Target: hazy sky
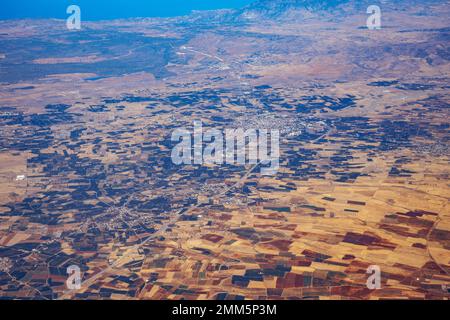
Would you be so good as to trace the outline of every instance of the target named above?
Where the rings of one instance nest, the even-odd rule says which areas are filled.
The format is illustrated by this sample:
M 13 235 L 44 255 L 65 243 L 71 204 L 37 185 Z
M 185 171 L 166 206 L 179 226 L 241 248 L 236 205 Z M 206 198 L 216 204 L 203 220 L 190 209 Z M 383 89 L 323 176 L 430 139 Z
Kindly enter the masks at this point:
M 80 6 L 83 20 L 92 20 L 122 18 L 135 17 L 152 17 L 159 16 L 163 17 L 187 14 L 192 10 L 205 10 L 225 8 L 237 8 L 242 7 L 252 2 L 252 0 L 0 0 L 0 19 L 33 18 L 67 18 L 66 9 L 69 5 L 74 4 Z

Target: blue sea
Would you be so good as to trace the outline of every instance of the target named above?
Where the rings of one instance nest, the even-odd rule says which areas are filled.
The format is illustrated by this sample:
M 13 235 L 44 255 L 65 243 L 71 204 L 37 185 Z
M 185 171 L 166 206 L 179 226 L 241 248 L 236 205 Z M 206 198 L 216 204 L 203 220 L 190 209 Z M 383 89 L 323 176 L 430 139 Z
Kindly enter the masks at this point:
M 240 8 L 252 2 L 252 0 L 0 0 L 0 20 L 9 19 L 32 18 L 55 18 L 64 19 L 67 17 L 66 10 L 69 5 L 78 5 L 81 9 L 82 19 L 92 21 L 136 17 L 166 17 L 183 15 L 187 14 L 193 10 L 208 10 L 228 8 Z

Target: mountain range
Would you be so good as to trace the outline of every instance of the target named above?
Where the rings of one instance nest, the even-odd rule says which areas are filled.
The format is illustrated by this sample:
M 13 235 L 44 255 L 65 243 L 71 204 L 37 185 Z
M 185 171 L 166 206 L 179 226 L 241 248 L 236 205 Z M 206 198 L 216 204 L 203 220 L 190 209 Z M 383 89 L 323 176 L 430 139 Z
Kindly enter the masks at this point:
M 432 0 L 419 1 L 415 0 L 401 0 L 393 2 L 385 0 L 363 0 L 359 1 L 353 0 L 332 0 L 328 1 L 320 0 L 258 0 L 235 12 L 235 17 L 239 20 L 246 20 L 250 21 L 271 19 L 272 20 L 287 20 L 307 17 L 312 15 L 316 17 L 318 16 L 327 17 L 354 14 L 358 12 L 365 13 L 367 8 L 371 5 L 378 5 L 384 11 L 402 11 L 407 7 L 419 5 L 422 7 L 436 3 L 442 3 L 442 1 Z

